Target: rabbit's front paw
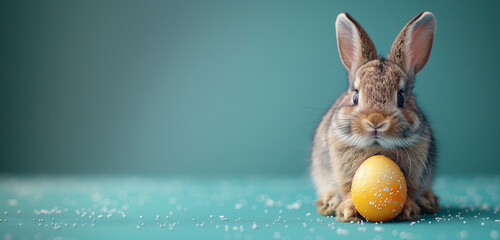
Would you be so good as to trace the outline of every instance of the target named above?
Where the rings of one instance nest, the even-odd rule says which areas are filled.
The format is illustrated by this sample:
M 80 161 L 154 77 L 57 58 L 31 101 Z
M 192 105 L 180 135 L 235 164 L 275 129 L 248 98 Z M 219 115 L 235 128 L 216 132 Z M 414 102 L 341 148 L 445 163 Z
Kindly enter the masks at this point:
M 351 197 L 344 199 L 337 208 L 336 210 L 337 216 L 337 220 L 343 222 L 355 221 L 356 222 L 362 220 L 363 220 L 363 218 L 357 211 L 353 203 L 353 201 Z
M 319 213 L 325 216 L 334 215 L 336 209 L 340 203 L 340 199 L 338 195 L 332 190 L 327 190 L 321 194 L 320 198 L 316 201 L 317 209 Z
M 396 218 L 397 221 L 412 221 L 417 220 L 420 216 L 420 209 L 418 205 L 411 199 L 407 199 L 404 207 L 402 211 Z
M 422 194 L 418 200 L 418 204 L 421 208 L 423 213 L 427 213 L 432 214 L 437 213 L 440 209 L 437 196 L 435 196 L 432 190 L 428 189 L 427 189 L 422 192 Z

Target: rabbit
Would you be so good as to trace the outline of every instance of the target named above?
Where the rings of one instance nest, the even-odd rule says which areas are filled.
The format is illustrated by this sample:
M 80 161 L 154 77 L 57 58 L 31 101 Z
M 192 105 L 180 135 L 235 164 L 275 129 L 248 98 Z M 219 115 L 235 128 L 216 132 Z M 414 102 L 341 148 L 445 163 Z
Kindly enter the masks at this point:
M 430 56 L 436 25 L 435 16 L 430 12 L 422 12 L 407 23 L 395 40 L 386 58 L 378 57 L 374 44 L 362 27 L 347 13 L 339 14 L 335 23 L 338 49 L 341 60 L 348 72 L 348 89 L 342 93 L 322 118 L 315 132 L 311 157 L 311 175 L 318 194 L 317 211 L 324 216 L 336 215 L 338 221 L 359 221 L 364 219 L 355 209 L 351 195 L 351 184 L 356 171 L 363 161 L 374 155 L 383 155 L 395 161 L 403 173 L 407 183 L 407 199 L 402 211 L 394 220 L 399 221 L 412 221 L 418 219 L 421 213 L 437 213 L 440 209 L 437 197 L 431 189 L 435 167 L 435 152 L 436 148 L 433 135 L 426 118 L 418 107 L 413 92 L 415 74 L 422 70 Z

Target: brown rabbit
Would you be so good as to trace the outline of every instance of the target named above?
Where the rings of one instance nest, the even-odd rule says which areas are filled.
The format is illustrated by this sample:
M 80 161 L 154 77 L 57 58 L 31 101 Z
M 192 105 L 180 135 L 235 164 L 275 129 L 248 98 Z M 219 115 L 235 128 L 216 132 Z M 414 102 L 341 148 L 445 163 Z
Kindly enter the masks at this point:
M 423 114 L 417 106 L 413 92 L 415 74 L 423 68 L 427 61 L 431 51 L 436 24 L 435 16 L 429 12 L 422 12 L 408 22 L 396 38 L 386 59 L 378 57 L 374 44 L 361 26 L 347 13 L 339 14 L 336 21 L 337 44 L 341 60 L 348 71 L 349 87 L 335 102 L 323 117 L 316 131 L 312 155 L 312 175 L 319 197 L 317 201 L 318 212 L 324 215 L 337 215 L 338 221 L 357 221 L 363 219 L 355 209 L 350 193 L 352 180 L 356 170 L 364 160 L 371 156 L 380 154 L 388 157 L 395 161 L 402 171 L 407 181 L 407 201 L 402 211 L 395 220 L 406 221 L 419 219 L 420 213 L 436 213 L 440 209 L 437 198 L 431 190 L 431 185 L 434 173 L 435 147 L 430 127 Z

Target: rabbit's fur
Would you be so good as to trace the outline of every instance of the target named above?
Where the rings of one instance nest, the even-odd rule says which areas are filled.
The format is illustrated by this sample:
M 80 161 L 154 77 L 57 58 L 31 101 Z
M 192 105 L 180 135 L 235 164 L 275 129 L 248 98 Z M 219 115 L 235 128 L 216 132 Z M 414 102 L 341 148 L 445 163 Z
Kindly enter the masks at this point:
M 363 219 L 354 207 L 351 195 L 351 185 L 354 174 L 363 161 L 371 156 L 381 154 L 393 159 L 404 174 L 407 184 L 407 201 L 402 211 L 395 220 L 407 221 L 419 219 L 420 213 L 437 213 L 440 208 L 436 197 L 430 189 L 434 173 L 435 145 L 430 127 L 425 117 L 418 107 L 412 92 L 415 74 L 423 68 L 430 55 L 436 24 L 435 16 L 429 12 L 422 12 L 410 21 L 401 31 L 393 44 L 387 59 L 378 57 L 373 43 L 361 26 L 347 13 L 339 14 L 336 22 L 337 42 L 341 60 L 348 71 L 349 88 L 339 97 L 323 117 L 316 131 L 313 144 L 311 173 L 319 196 L 317 203 L 318 212 L 324 215 L 337 215 L 338 221 L 357 221 Z

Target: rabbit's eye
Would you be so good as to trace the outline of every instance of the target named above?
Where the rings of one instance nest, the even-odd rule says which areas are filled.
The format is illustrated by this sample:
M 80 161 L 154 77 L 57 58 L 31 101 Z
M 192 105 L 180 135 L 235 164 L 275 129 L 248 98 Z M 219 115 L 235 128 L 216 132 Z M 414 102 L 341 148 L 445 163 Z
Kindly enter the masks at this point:
M 358 97 L 359 93 L 360 92 L 356 91 L 353 96 L 353 102 L 354 104 L 358 104 Z
M 399 90 L 397 98 L 398 103 L 398 107 L 401 107 L 399 108 L 403 107 L 404 103 L 404 97 L 401 90 L 400 92 Z

